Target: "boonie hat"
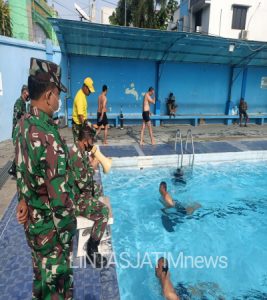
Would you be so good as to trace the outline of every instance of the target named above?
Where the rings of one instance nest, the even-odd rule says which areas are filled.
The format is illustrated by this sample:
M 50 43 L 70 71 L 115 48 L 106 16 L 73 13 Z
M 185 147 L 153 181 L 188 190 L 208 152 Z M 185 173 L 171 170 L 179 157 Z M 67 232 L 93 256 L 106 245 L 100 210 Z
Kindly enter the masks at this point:
M 60 91 L 66 92 L 67 88 L 61 83 L 61 70 L 60 66 L 52 62 L 35 58 L 31 58 L 30 66 L 29 75 L 33 76 L 37 79 L 42 82 L 48 82 L 55 83 L 57 87 Z

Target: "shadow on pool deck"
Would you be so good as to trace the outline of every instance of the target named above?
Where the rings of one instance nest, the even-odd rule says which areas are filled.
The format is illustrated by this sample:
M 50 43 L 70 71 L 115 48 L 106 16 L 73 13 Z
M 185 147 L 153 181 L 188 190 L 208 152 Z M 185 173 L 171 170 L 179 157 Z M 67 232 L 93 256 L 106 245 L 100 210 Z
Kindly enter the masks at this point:
M 23 228 L 16 220 L 16 211 L 17 197 L 14 197 L 9 206 L 4 216 L 0 222 L 0 263 L 1 267 L 0 272 L 0 283 L 1 299 L 10 300 L 22 300 L 31 299 L 32 283 L 33 274 L 32 273 L 32 266 L 30 250 L 27 244 Z M 116 269 L 112 267 L 100 270 L 93 269 L 92 267 L 86 266 L 80 259 L 74 258 L 73 266 L 74 274 L 74 279 L 75 299 L 80 300 L 120 300 L 116 273 Z M 74 237 L 74 254 L 76 254 L 77 246 L 77 239 Z

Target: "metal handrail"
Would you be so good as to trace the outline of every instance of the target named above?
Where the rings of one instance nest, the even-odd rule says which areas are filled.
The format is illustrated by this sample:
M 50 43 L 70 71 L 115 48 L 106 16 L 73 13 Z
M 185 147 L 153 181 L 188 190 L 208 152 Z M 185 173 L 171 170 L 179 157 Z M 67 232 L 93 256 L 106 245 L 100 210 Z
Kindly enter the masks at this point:
M 180 129 L 177 129 L 176 133 L 175 142 L 175 146 L 174 148 L 176 153 L 177 145 L 177 139 L 178 137 L 180 142 L 181 156 L 181 162 L 180 167 L 182 167 L 183 161 L 183 149 L 182 138 Z M 177 167 L 179 167 L 179 155 L 178 153 L 178 158 Z
M 193 157 L 192 162 L 192 166 L 194 162 L 195 153 L 194 148 L 194 144 L 193 137 L 191 129 L 190 128 L 187 132 L 186 140 L 185 145 L 185 153 L 187 153 L 187 150 L 188 140 L 191 139 L 192 153 Z M 189 163 L 190 165 L 190 160 Z

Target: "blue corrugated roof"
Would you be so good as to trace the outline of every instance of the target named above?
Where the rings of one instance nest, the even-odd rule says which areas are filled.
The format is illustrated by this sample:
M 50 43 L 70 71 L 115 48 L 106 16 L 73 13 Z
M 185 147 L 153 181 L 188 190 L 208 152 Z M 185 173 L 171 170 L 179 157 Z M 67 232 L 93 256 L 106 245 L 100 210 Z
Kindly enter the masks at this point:
M 59 43 L 63 52 L 74 55 L 85 55 L 92 56 L 150 60 L 163 62 L 167 61 L 178 62 L 223 64 L 239 66 L 249 65 L 254 66 L 267 66 L 267 43 L 252 41 L 237 40 L 210 36 L 195 33 L 179 32 L 175 32 L 127 27 L 104 25 L 86 22 L 61 19 L 50 19 L 58 38 Z M 229 52 L 229 45 L 234 43 L 235 49 L 233 52 Z

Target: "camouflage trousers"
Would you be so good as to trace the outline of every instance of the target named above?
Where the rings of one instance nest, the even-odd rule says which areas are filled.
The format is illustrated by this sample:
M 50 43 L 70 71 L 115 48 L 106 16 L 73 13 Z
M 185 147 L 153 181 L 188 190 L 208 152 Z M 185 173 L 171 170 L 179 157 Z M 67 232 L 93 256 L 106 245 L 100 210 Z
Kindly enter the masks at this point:
M 99 241 L 100 241 L 103 235 L 108 221 L 109 215 L 109 209 L 105 204 L 94 198 L 90 195 L 87 193 L 83 193 L 79 196 L 79 200 L 76 202 L 75 207 L 75 212 L 76 216 L 81 216 L 93 221 L 94 221 L 94 224 L 92 228 L 91 235 L 90 235 L 94 240 Z
M 72 257 L 72 245 L 70 245 L 68 250 L 63 249 L 60 244 L 55 247 L 53 251 L 45 256 L 41 255 L 40 252 L 37 252 L 32 249 L 32 258 L 34 277 L 33 282 L 33 286 L 32 299 L 37 300 L 51 300 L 55 299 L 60 300 L 69 300 L 73 299 L 73 276 L 70 261 Z
M 74 140 L 74 144 L 78 139 L 80 129 L 81 131 L 82 126 L 81 124 L 77 124 L 73 122 L 72 125 L 72 131 Z

